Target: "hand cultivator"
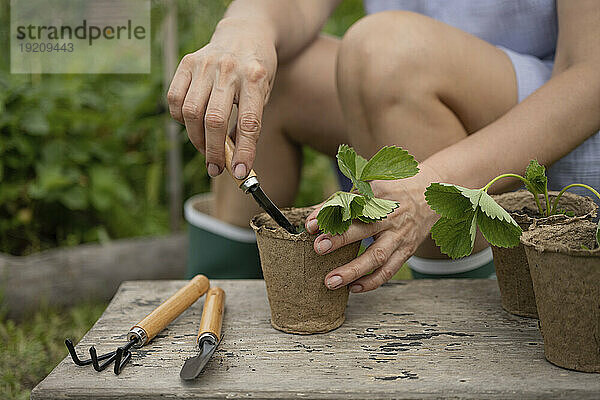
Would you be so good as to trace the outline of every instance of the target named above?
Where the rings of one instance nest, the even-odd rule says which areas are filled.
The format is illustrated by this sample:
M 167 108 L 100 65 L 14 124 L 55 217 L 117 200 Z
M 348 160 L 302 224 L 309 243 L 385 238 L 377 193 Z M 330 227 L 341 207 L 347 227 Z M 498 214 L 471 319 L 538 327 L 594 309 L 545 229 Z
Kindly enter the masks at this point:
M 185 286 L 164 302 L 137 324 L 131 328 L 127 336 L 128 343 L 109 353 L 98 355 L 94 346 L 89 348 L 90 359 L 82 360 L 78 357 L 71 339 L 66 339 L 65 342 L 74 363 L 79 366 L 83 366 L 92 364 L 96 371 L 101 371 L 105 369 L 114 361 L 114 373 L 119 374 L 123 368 L 131 358 L 132 354 L 130 350 L 132 347 L 139 348 L 145 345 L 149 342 L 178 316 L 190 306 L 209 289 L 209 281 L 204 275 L 197 275 Z

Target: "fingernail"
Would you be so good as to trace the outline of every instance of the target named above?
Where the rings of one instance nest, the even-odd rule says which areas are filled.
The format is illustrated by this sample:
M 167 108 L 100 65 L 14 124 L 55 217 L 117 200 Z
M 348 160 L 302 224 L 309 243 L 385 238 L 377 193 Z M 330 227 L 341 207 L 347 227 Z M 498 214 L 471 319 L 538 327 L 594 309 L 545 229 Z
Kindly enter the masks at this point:
M 210 177 L 214 177 L 213 178 L 219 175 L 220 170 L 218 166 L 214 164 L 210 163 L 211 164 L 208 164 L 207 170 Z
M 352 285 L 350 288 L 350 292 L 354 293 L 358 293 L 362 291 L 363 289 L 363 287 L 362 286 L 357 284 L 358 285 Z
M 327 239 L 323 239 L 317 244 L 317 248 L 318 252 L 322 254 L 326 252 L 331 249 L 332 245 L 332 244 L 331 240 Z
M 326 283 L 328 288 L 331 289 L 335 289 L 339 287 L 343 282 L 342 278 L 340 276 L 334 275 L 328 279 Z
M 241 179 L 245 178 L 247 174 L 247 170 L 245 165 L 241 163 L 239 164 L 237 164 L 234 169 L 234 175 L 237 179 Z
M 313 220 L 308 221 L 306 225 L 306 228 L 308 232 L 313 233 L 317 231 L 318 229 L 318 223 L 316 219 L 311 219 Z

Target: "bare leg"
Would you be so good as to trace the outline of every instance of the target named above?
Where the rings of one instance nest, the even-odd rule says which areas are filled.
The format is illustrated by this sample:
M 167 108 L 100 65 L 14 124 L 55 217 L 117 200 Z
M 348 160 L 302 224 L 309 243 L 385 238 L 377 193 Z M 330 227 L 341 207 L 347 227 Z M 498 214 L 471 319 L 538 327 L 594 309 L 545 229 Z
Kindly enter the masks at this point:
M 422 15 L 406 12 L 385 12 L 366 17 L 350 28 L 343 39 L 338 58 L 337 75 L 338 90 L 351 142 L 364 156 L 371 155 L 384 145 L 397 144 L 408 150 L 421 161 L 438 151 L 457 142 L 493 121 L 506 112 L 517 103 L 517 90 L 515 74 L 510 60 L 501 50 L 469 34 Z M 427 257 L 442 257 L 431 240 L 425 242 L 415 254 Z M 475 252 L 487 246 L 481 236 L 476 244 Z
M 292 61 L 279 67 L 273 90 L 269 102 L 264 111 L 263 126 L 257 149 L 257 154 L 254 168 L 267 194 L 281 207 L 292 205 L 298 188 L 301 163 L 300 144 L 308 144 L 325 154 L 334 155 L 340 143 L 348 143 L 345 133 L 342 111 L 338 99 L 335 81 L 336 58 L 340 40 L 329 37 L 321 36 Z M 260 210 L 252 198 L 240 191 L 228 174 L 224 173 L 212 182 L 215 195 L 215 216 L 224 221 L 235 225 L 247 227 L 249 219 Z

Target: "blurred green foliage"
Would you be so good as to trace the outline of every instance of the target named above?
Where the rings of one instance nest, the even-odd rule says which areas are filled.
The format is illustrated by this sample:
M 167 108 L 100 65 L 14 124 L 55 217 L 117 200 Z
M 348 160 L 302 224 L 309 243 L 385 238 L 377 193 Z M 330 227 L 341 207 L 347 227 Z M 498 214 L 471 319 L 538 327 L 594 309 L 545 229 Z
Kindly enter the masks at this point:
M 0 251 L 22 254 L 61 244 L 69 245 L 115 237 L 164 232 L 165 219 L 157 189 L 161 184 L 164 154 L 162 126 L 163 117 L 157 102 L 159 87 L 150 76 L 136 79 L 145 81 L 134 84 L 124 84 L 118 78 L 102 79 L 93 76 L 84 78 L 78 76 L 40 77 L 38 82 L 32 82 L 32 77 L 8 76 L 3 72 L 0 76 L 0 235 Z
M 165 188 L 165 159 L 166 145 L 164 127 L 168 114 L 165 107 L 162 74 L 161 22 L 165 12 L 163 1 L 153 0 L 152 5 L 152 73 L 147 75 L 21 75 L 9 74 L 9 57 L 0 58 L 0 252 L 23 255 L 48 248 L 123 237 L 166 233 L 168 229 Z M 208 42 L 216 24 L 230 0 L 178 0 L 178 11 L 180 56 L 198 49 Z M 327 162 L 315 152 L 305 151 L 305 167 L 303 174 L 311 181 L 303 181 L 297 203 L 301 205 L 313 204 L 323 199 L 335 179 Z M 184 193 L 186 197 L 210 189 L 204 159 L 189 143 L 182 126 Z M 325 27 L 327 32 L 340 35 L 363 13 L 360 0 L 345 0 Z M 9 54 L 9 1 L 2 1 L 0 7 L 0 49 L 4 55 Z
M 106 304 L 79 304 L 66 312 L 55 309 L 43 309 L 30 316 L 26 322 L 18 324 L 11 320 L 7 320 L 0 315 L 0 399 L 29 399 L 30 390 L 53 369 L 55 365 L 67 355 L 64 339 L 68 337 L 77 343 L 103 312 Z
M 0 67 L 0 252 L 22 255 L 52 247 L 114 238 L 165 233 L 167 229 L 164 168 L 166 147 L 164 125 L 168 114 L 165 109 L 162 81 L 162 55 L 160 28 L 164 11 L 162 2 L 154 1 L 152 9 L 152 73 L 147 75 L 20 75 L 10 74 L 8 56 L 2 59 Z M 220 1 L 189 1 L 178 1 L 180 40 L 183 54 L 201 46 L 207 42 L 226 4 Z M 203 160 L 191 146 L 184 145 L 186 195 L 208 190 L 209 186 Z M 0 8 L 1 44 L 2 54 L 8 54 L 9 2 L 2 2 Z M 187 140 L 182 128 L 181 141 Z

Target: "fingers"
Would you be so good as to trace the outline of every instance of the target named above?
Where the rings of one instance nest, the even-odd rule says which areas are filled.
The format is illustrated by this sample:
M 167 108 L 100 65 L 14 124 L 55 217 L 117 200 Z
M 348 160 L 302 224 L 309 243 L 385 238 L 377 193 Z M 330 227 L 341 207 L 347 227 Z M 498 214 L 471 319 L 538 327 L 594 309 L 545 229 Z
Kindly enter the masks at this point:
M 262 115 L 267 88 L 263 80 L 266 75 L 264 69 L 260 70 L 256 70 L 261 73 L 254 76 L 248 76 L 253 80 L 248 80 L 243 83 L 240 91 L 239 108 L 236 136 L 236 146 L 232 163 L 234 176 L 239 179 L 244 179 L 252 167 L 254 161 L 257 143 L 261 129 L 261 125 Z
M 323 234 L 316 238 L 314 244 L 314 249 L 317 254 L 323 255 L 336 250 L 346 245 L 372 236 L 384 230 L 387 225 L 387 220 L 383 220 L 375 223 L 363 223 L 358 221 L 354 221 L 347 231 L 339 235 Z
M 410 256 L 411 255 L 409 251 L 405 249 L 397 249 L 392 255 L 385 265 L 377 269 L 372 273 L 364 276 L 353 282 L 350 287 L 350 291 L 353 293 L 361 293 L 373 290 L 390 280 L 398 271 Z
M 325 284 L 330 289 L 336 289 L 348 284 L 377 269 L 384 266 L 388 261 L 396 250 L 398 245 L 398 239 L 397 235 L 388 231 L 382 233 L 377 239 L 362 255 L 348 263 L 331 271 L 325 278 Z
M 310 213 L 305 222 L 305 228 L 309 234 L 315 234 L 319 231 L 318 223 L 316 218 L 324 202 L 315 206 L 315 209 Z
M 237 91 L 235 84 L 235 78 L 233 74 L 235 63 L 229 59 L 223 59 L 220 63 L 212 89 L 204 117 L 204 121 L 206 148 L 206 160 L 208 173 L 212 177 L 219 175 L 223 170 L 225 162 L 224 158 L 225 144 L 225 137 L 235 95 Z
M 273 53 L 274 68 L 269 69 L 270 63 L 259 62 L 257 58 L 241 57 L 225 51 L 218 46 L 207 45 L 203 49 L 185 56 L 178 67 L 167 94 L 170 112 L 173 118 L 185 124 L 191 141 L 199 151 L 205 153 L 208 173 L 213 178 L 223 171 L 225 164 L 225 138 L 231 114 L 233 103 L 239 104 L 239 115 L 236 122 L 236 146 L 232 162 L 234 176 L 243 180 L 251 169 L 255 158 L 256 145 L 261 129 L 263 108 L 268 98 L 276 66 L 276 57 Z M 253 49 L 247 49 L 251 54 Z
M 195 76 L 192 80 L 190 84 L 182 106 L 181 111 L 188 135 L 190 140 L 197 150 L 203 153 L 205 152 L 204 125 L 203 121 L 207 100 L 210 94 L 212 85 L 205 79 L 199 76 Z
M 182 107 L 192 79 L 192 71 L 191 60 L 192 56 L 188 54 L 189 55 L 184 56 L 179 65 L 175 73 L 167 94 L 168 105 L 171 116 L 180 123 L 184 123 L 184 120 L 182 112 Z

